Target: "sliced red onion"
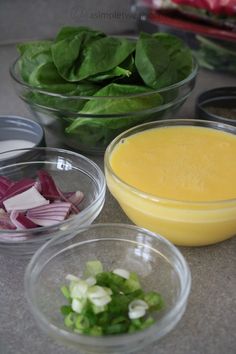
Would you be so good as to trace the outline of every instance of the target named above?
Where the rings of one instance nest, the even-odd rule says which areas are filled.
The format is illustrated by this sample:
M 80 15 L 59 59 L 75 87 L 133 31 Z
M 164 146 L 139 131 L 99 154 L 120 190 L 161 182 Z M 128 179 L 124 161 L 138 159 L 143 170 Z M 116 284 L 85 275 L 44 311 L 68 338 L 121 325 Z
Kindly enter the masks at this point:
M 0 229 L 5 229 L 12 230 L 16 229 L 16 227 L 11 221 L 9 214 L 7 213 L 2 209 L 1 208 L 0 217 Z
M 61 201 L 62 200 L 69 203 L 72 203 L 71 210 L 76 214 L 80 212 L 80 211 L 74 203 L 69 200 L 65 194 L 60 189 L 56 184 L 53 179 L 49 174 L 48 172 L 44 170 L 40 170 L 39 172 L 38 170 L 38 175 L 41 187 L 41 193 L 43 196 L 51 201 L 59 200 Z
M 16 182 L 13 182 L 10 186 L 6 191 L 4 196 L 5 197 L 1 198 L 0 204 L 1 203 L 5 200 L 10 198 L 21 193 L 34 186 L 35 182 L 33 179 L 30 179 L 26 178 Z
M 6 193 L 7 189 L 14 183 L 7 178 L 2 176 L 0 176 L 0 199 L 4 197 Z
M 8 212 L 14 210 L 19 210 L 21 211 L 26 210 L 40 206 L 49 204 L 49 201 L 42 196 L 34 186 L 27 190 L 22 193 L 16 195 L 3 201 L 4 206 L 5 208 Z
M 60 195 L 60 200 L 64 200 L 63 201 L 71 204 L 71 210 L 74 214 L 78 214 L 80 211 L 77 207 L 77 206 L 70 202 L 68 198 L 66 197 L 64 193 L 61 192 L 59 188 L 58 187 L 58 191 Z
M 84 198 L 84 193 L 80 191 L 77 191 L 73 193 L 68 197 L 67 196 L 68 201 L 72 203 L 73 205 L 77 206 L 81 203 Z
M 37 179 L 34 185 L 37 190 L 41 193 L 42 191 L 42 189 L 40 181 Z
M 38 207 L 27 211 L 26 215 L 28 219 L 29 219 L 36 224 L 40 226 L 50 226 L 62 221 L 66 219 L 69 213 L 72 206 L 72 204 L 71 203 L 63 202 L 58 202 L 56 203 L 52 203 L 46 206 L 42 207 Z
M 26 229 L 35 228 L 39 226 L 33 222 L 24 215 L 24 213 L 14 210 L 10 212 L 10 218 L 11 222 L 15 225 L 17 229 L 22 230 Z
M 58 223 L 80 212 L 77 206 L 84 199 L 84 194 L 80 191 L 63 193 L 56 184 L 48 172 L 44 170 L 40 170 L 38 173 L 38 179 L 34 180 L 30 178 L 25 178 L 16 182 L 11 180 L 6 177 L 0 176 L 0 229 L 3 230 L 21 230 L 33 228 L 40 226 L 50 226 Z M 0 237 L 8 237 L 1 233 Z M 8 236 L 12 239 L 12 234 Z M 17 237 L 18 233 L 14 235 Z
M 64 196 L 68 199 L 76 192 L 64 192 Z
M 46 198 L 50 200 L 60 199 L 60 197 L 61 197 L 57 187 L 53 179 L 46 170 L 39 170 L 37 174 L 38 174 L 40 184 L 41 188 L 41 194 Z

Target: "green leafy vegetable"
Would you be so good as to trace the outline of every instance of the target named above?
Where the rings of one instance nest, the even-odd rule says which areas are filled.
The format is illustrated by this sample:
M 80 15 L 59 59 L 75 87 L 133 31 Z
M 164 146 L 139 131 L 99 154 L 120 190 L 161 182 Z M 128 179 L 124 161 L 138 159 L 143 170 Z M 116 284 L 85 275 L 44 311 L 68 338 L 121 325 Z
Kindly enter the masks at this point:
M 51 62 L 52 62 L 51 51 L 51 46 L 52 42 L 50 41 L 38 41 L 34 42 L 24 43 L 18 45 L 17 48 L 20 54 L 19 65 L 20 72 L 23 80 L 28 83 L 29 83 L 29 79 L 32 72 L 37 68 L 46 63 Z
M 172 35 L 159 33 L 153 35 L 141 34 L 137 42 L 136 47 L 135 63 L 139 73 L 146 85 L 154 89 L 159 89 L 173 84 L 184 79 L 191 72 L 192 66 L 192 56 L 188 47 L 179 39 Z
M 80 112 L 81 113 L 85 113 L 89 115 L 95 115 L 99 114 L 103 115 L 128 113 L 148 109 L 161 105 L 163 102 L 162 96 L 158 93 L 152 93 L 150 89 L 144 86 L 130 85 L 112 83 L 99 90 L 94 94 L 94 98 L 88 101 Z M 129 95 L 141 94 L 144 93 L 149 93 L 151 94 L 129 97 Z M 103 99 L 99 98 L 102 96 L 106 98 Z M 116 97 L 115 101 L 113 97 Z
M 99 86 L 94 83 L 90 82 L 83 81 L 83 82 L 76 84 L 72 90 L 66 93 L 67 97 L 50 94 L 49 96 L 48 91 L 50 92 L 49 88 L 44 85 L 45 92 L 30 92 L 25 96 L 25 100 L 31 104 L 39 105 L 45 107 L 49 107 L 58 111 L 62 110 L 70 112 L 74 112 L 76 113 L 81 110 L 87 101 L 83 96 L 91 96 L 99 90 Z M 54 89 L 57 93 L 61 94 L 61 92 L 57 92 L 62 90 L 67 87 L 62 85 L 57 85 Z M 68 118 L 61 114 L 57 117 L 60 119 Z M 68 121 L 71 121 L 70 116 Z M 68 85 L 74 85 L 73 83 Z M 76 95 L 78 98 L 74 98 Z
M 94 41 L 105 36 L 102 32 L 92 30 L 88 28 L 84 27 L 64 27 L 59 33 L 57 37 L 55 42 L 52 46 L 52 52 L 53 60 L 61 76 L 65 79 L 69 81 L 79 81 L 78 73 L 81 63 L 86 55 L 84 52 L 85 48 Z
M 62 94 L 71 92 L 76 90 L 77 85 L 66 81 L 60 76 L 53 62 L 48 62 L 41 64 L 43 65 L 38 66 L 33 70 L 29 76 L 28 82 L 33 86 L 41 88 L 47 90 L 49 90 L 49 92 L 62 93 Z
M 194 52 L 195 56 L 197 57 L 198 61 L 201 66 L 211 70 L 215 70 L 229 72 L 236 73 L 236 44 L 230 42 L 210 39 L 198 35 L 196 37 L 198 41 L 199 46 Z
M 84 273 L 85 280 L 79 278 L 70 274 L 65 278 L 70 281 L 69 286 L 62 286 L 61 291 L 63 295 L 67 300 L 69 304 L 61 306 L 61 313 L 64 317 L 64 322 L 65 326 L 78 333 L 96 336 L 136 332 L 136 331 L 144 329 L 152 325 L 156 321 L 150 314 L 164 309 L 164 303 L 160 294 L 154 291 L 145 293 L 141 287 L 138 275 L 134 272 L 129 272 L 123 269 L 116 269 L 113 271 L 103 271 L 103 264 L 97 260 L 87 262 Z
M 82 114 L 100 116 L 99 118 L 85 118 L 78 116 L 66 129 L 66 133 L 77 136 L 81 144 L 89 146 L 91 145 L 98 144 L 101 146 L 106 146 L 108 142 L 120 132 L 144 121 L 148 119 L 148 114 L 145 118 L 144 114 L 139 113 L 143 111 L 152 109 L 159 106 L 163 103 L 163 98 L 159 93 L 151 92 L 150 89 L 144 86 L 130 85 L 112 83 L 103 88 L 95 93 L 94 98 L 90 100 L 85 104 L 80 112 Z M 110 118 L 109 114 L 120 114 L 122 117 Z M 128 96 L 134 94 L 141 94 L 143 93 L 149 93 L 151 94 L 136 96 L 138 95 Z M 132 116 L 128 112 L 137 112 L 137 114 Z M 101 96 L 106 97 L 101 100 Z
M 128 77 L 132 74 L 131 71 L 128 70 L 119 66 L 117 66 L 109 71 L 103 72 L 93 76 L 90 76 L 89 80 L 94 82 L 98 82 L 107 80 L 112 78 L 123 77 Z
M 101 32 L 87 27 L 67 27 L 61 28 L 54 41 L 38 41 L 20 44 L 18 48 L 20 53 L 19 68 L 22 79 L 32 86 L 38 88 L 43 91 L 28 91 L 25 95 L 24 100 L 59 120 L 67 141 L 73 141 L 73 145 L 88 146 L 92 148 L 101 147 L 102 150 L 117 134 L 137 124 L 150 120 L 155 111 L 158 117 L 159 107 L 174 100 L 178 94 L 178 89 L 161 93 L 154 91 L 166 87 L 186 78 L 192 72 L 192 55 L 190 49 L 184 44 L 182 40 L 173 35 L 162 33 L 149 34 L 141 33 L 137 41 L 125 38 L 108 36 Z M 89 98 L 80 98 L 84 96 Z
M 81 64 L 78 70 L 78 80 L 82 80 L 94 75 L 100 73 L 113 69 L 121 63 L 134 51 L 135 47 L 135 43 L 131 42 L 124 38 L 105 37 L 91 43 L 85 50 L 84 59 Z

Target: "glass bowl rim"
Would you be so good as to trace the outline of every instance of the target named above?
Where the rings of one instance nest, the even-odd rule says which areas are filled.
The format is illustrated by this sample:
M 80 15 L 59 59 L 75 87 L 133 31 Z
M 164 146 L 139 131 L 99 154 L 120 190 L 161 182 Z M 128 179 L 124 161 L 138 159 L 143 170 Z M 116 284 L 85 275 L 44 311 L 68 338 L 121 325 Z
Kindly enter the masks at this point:
M 84 161 L 94 168 L 97 172 L 99 176 L 99 188 L 97 188 L 99 192 L 98 196 L 84 209 L 79 213 L 75 215 L 71 218 L 50 226 L 44 226 L 37 228 L 32 229 L 16 230 L 12 230 L 4 229 L 0 230 L 0 242 L 5 244 L 9 244 L 18 243 L 22 237 L 31 233 L 41 233 L 54 230 L 66 225 L 72 225 L 76 226 L 76 221 L 82 217 L 84 217 L 91 208 L 96 205 L 99 200 L 104 199 L 106 187 L 106 183 L 104 174 L 100 168 L 95 162 L 83 155 L 76 152 L 60 148 L 48 147 L 34 147 L 32 148 L 14 149 L 1 153 L 0 155 L 9 152 L 15 152 L 46 151 L 58 153 L 62 153 L 74 156 Z M 14 163 L 0 167 L 0 174 L 5 169 L 21 165 L 32 164 L 41 162 L 37 160 L 38 161 L 25 161 L 17 163 Z M 19 241 L 15 240 L 11 242 L 5 239 L 1 239 L 1 234 L 6 234 L 13 235 L 19 237 Z M 43 235 L 38 237 L 41 241 L 44 238 L 49 236 L 47 235 Z M 22 240 L 26 243 L 36 239 L 36 238 L 31 238 L 28 240 Z
M 81 233 L 89 229 L 104 228 L 118 228 L 133 230 L 159 241 L 163 245 L 167 246 L 171 253 L 180 264 L 176 268 L 176 273 L 178 276 L 180 284 L 180 290 L 174 304 L 168 312 L 163 317 L 148 328 L 131 334 L 112 335 L 97 337 L 82 335 L 58 328 L 57 326 L 52 324 L 41 312 L 38 308 L 34 306 L 34 302 L 32 299 L 32 287 L 34 287 L 35 279 L 32 279 L 32 273 L 35 278 L 35 266 L 36 268 L 36 276 L 38 277 L 45 266 L 39 268 L 37 264 L 45 249 L 49 247 L 59 240 L 62 236 L 50 240 L 38 249 L 31 259 L 26 268 L 24 278 L 24 282 L 25 294 L 32 313 L 38 321 L 48 327 L 47 329 L 57 335 L 74 343 L 81 344 L 105 346 L 114 345 L 114 344 L 119 345 L 122 339 L 128 343 L 135 342 L 141 338 L 145 338 L 146 336 L 153 337 L 155 336 L 156 340 L 164 336 L 172 328 L 171 323 L 174 322 L 174 327 L 179 321 L 178 315 L 186 304 L 191 290 L 191 274 L 189 266 L 186 260 L 178 248 L 172 243 L 161 235 L 144 228 L 129 224 L 119 223 L 98 223 L 80 227 L 71 235 L 64 236 L 64 242 L 72 239 Z M 128 236 L 118 237 L 113 239 L 122 242 L 132 242 L 132 237 Z M 86 243 L 86 241 L 81 241 L 76 243 L 77 247 Z M 50 260 L 58 255 L 58 252 L 52 256 L 50 253 Z M 111 238 L 105 237 L 101 241 L 111 240 Z M 99 241 L 99 238 L 95 238 L 89 242 Z M 142 244 L 142 242 L 138 242 L 137 243 Z M 104 338 L 106 342 L 104 345 Z M 48 258 L 45 264 L 48 262 Z
M 236 203 L 236 198 L 228 199 L 224 200 L 204 201 L 191 201 L 174 199 L 161 197 L 148 193 L 144 192 L 133 186 L 127 183 L 114 172 L 112 168 L 109 160 L 112 152 L 118 142 L 127 136 L 128 137 L 136 133 L 140 133 L 153 128 L 175 126 L 199 126 L 212 129 L 221 131 L 236 135 L 236 127 L 231 125 L 220 122 L 201 119 L 184 119 L 181 118 L 177 119 L 168 119 L 144 123 L 131 128 L 123 132 L 113 139 L 106 149 L 104 157 L 104 162 L 105 168 L 115 181 L 120 185 L 131 191 L 135 195 L 144 199 L 147 199 L 153 202 L 165 202 L 188 207 L 190 206 L 212 206 L 226 203 L 230 208 L 230 204 Z M 226 129 L 217 129 L 217 127 Z
M 101 100 L 109 98 L 110 99 L 117 99 L 128 98 L 143 97 L 151 95 L 168 91 L 172 89 L 178 88 L 189 82 L 196 77 L 199 69 L 199 66 L 197 60 L 193 55 L 192 60 L 193 65 L 191 73 L 184 79 L 174 84 L 165 87 L 160 89 L 154 90 L 150 89 L 150 91 L 142 93 L 135 94 L 131 94 L 120 96 L 82 96 L 84 95 L 71 96 L 63 94 L 55 93 L 33 86 L 25 82 L 20 78 L 18 76 L 16 72 L 16 66 L 20 59 L 19 55 L 13 62 L 10 66 L 9 70 L 11 78 L 22 86 L 35 92 L 50 96 L 65 99 L 79 100 L 77 99 L 86 100 L 93 100 L 97 99 Z

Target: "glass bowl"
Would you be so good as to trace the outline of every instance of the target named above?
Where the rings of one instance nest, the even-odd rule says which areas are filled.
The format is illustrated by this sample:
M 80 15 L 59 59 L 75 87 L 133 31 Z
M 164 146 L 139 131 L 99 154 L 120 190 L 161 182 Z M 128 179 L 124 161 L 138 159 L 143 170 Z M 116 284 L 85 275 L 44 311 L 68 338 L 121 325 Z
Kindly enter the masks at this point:
M 0 151 L 3 152 L 10 149 L 26 148 L 33 147 L 41 147 L 45 146 L 45 138 L 43 128 L 37 123 L 27 118 L 19 116 L 7 115 L 2 115 L 0 118 Z M 9 165 L 16 161 L 14 155 L 10 154 L 9 155 L 0 153 L 0 167 L 5 165 Z M 13 146 L 14 140 L 18 140 L 15 143 L 15 147 Z M 2 155 L 5 158 L 1 158 Z
M 107 97 L 103 96 L 71 96 L 53 93 L 31 86 L 22 81 L 19 70 L 19 59 L 17 59 L 10 68 L 10 73 L 18 96 L 26 103 L 28 108 L 37 121 L 45 127 L 47 131 L 57 135 L 60 142 L 72 148 L 85 153 L 94 154 L 103 154 L 107 146 L 117 135 L 131 127 L 145 122 L 159 120 L 164 118 L 173 116 L 174 112 L 183 104 L 193 90 L 198 69 L 197 63 L 193 59 L 193 68 L 191 74 L 185 79 L 173 85 L 158 90 L 140 94 L 136 94 L 121 96 L 111 96 Z M 115 101 L 116 111 L 112 111 L 112 107 L 108 107 L 106 114 L 80 113 L 80 111 L 86 102 L 96 101 L 97 105 L 103 104 L 108 106 L 111 100 Z M 77 119 L 76 128 L 72 123 Z M 160 103 L 160 94 L 162 97 L 163 103 Z M 117 114 L 117 107 L 121 111 Z M 139 108 L 144 105 L 145 109 Z
M 201 246 L 216 243 L 228 239 L 236 234 L 236 199 L 221 200 L 197 202 L 176 200 L 171 198 L 164 198 L 144 192 L 127 183 L 116 174 L 112 167 L 110 162 L 113 151 L 122 140 L 135 134 L 143 132 L 149 129 L 174 126 L 195 126 L 215 129 L 234 134 L 236 134 L 236 127 L 217 122 L 201 120 L 181 119 L 175 119 L 171 120 L 166 120 L 144 124 L 133 128 L 119 135 L 108 147 L 105 154 L 105 173 L 108 187 L 110 191 L 128 217 L 136 224 L 161 234 L 175 244 L 185 246 Z M 184 161 L 183 156 L 179 157 Z
M 40 248 L 32 258 L 25 272 L 25 291 L 30 309 L 37 323 L 41 329 L 56 340 L 75 347 L 81 353 L 98 353 L 102 354 L 111 353 L 121 354 L 133 352 L 158 340 L 175 327 L 185 311 L 191 284 L 191 276 L 187 263 L 177 248 L 164 238 L 149 231 L 138 227 L 125 224 L 94 224 L 79 229 L 73 234 L 64 237 L 60 236 L 51 240 Z M 165 308 L 159 312 L 155 323 L 147 329 L 131 334 L 110 335 L 98 337 L 78 334 L 71 331 L 64 325 L 63 317 L 60 312 L 60 307 L 65 304 L 65 298 L 61 295 L 60 287 L 65 284 L 65 276 L 69 273 L 81 276 L 86 262 L 95 259 L 102 262 L 106 271 L 117 268 L 124 268 L 130 271 L 134 271 L 139 275 L 144 290 L 154 290 L 161 293 L 165 302 Z
M 106 190 L 105 178 L 99 167 L 91 160 L 79 154 L 61 149 L 53 148 L 33 148 L 31 149 L 25 149 L 11 150 L 19 153 L 12 164 L 0 168 L 0 176 L 4 176 L 16 181 L 26 177 L 29 178 L 36 178 L 38 170 L 43 169 L 47 171 L 53 178 L 60 189 L 64 192 L 68 192 L 80 190 L 84 193 L 84 198 L 80 205 L 81 212 L 66 220 L 52 226 L 21 230 L 6 230 L 0 229 L 0 253 L 24 256 L 33 254 L 37 248 L 50 239 L 60 235 L 65 236 L 70 233 L 73 229 L 84 225 L 91 224 L 100 212 L 103 206 L 105 198 L 105 188 Z

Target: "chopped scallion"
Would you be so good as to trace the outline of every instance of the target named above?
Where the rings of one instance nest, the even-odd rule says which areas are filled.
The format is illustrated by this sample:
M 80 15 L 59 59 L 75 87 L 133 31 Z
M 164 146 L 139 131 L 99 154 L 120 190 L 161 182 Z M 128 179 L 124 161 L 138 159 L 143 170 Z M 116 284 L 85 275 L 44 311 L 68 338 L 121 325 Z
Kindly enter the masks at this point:
M 83 279 L 70 274 L 65 277 L 70 282 L 68 286 L 61 286 L 61 292 L 70 304 L 61 306 L 61 312 L 64 317 L 65 326 L 78 333 L 95 336 L 128 333 L 132 333 L 146 328 L 152 325 L 155 321 L 151 314 L 164 308 L 164 302 L 160 294 L 154 291 L 146 292 L 142 289 L 138 275 L 134 272 L 130 272 L 124 269 L 118 268 L 112 271 L 104 271 L 102 263 L 96 260 L 86 262 L 86 267 Z

